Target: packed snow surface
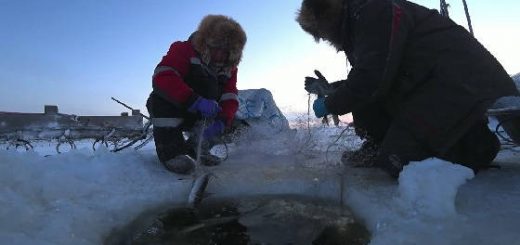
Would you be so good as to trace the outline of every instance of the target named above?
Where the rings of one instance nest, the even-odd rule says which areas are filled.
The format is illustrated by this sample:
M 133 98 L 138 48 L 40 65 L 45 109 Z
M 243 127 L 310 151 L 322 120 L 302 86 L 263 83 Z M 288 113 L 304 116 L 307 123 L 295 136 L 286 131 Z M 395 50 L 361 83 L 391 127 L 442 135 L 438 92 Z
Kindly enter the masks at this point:
M 213 197 L 234 197 L 267 194 L 294 194 L 307 196 L 347 205 L 372 234 L 372 244 L 519 244 L 520 210 L 520 156 L 516 148 L 504 149 L 495 162 L 503 168 L 485 171 L 474 176 L 470 169 L 437 159 L 430 159 L 409 164 L 396 181 L 377 169 L 352 168 L 339 164 L 340 152 L 358 148 L 362 141 L 355 136 L 350 128 L 317 126 L 310 129 L 304 127 L 275 133 L 252 132 L 229 146 L 229 158 L 219 166 L 199 169 L 197 173 L 210 172 L 215 176 L 207 188 Z M 54 152 L 55 142 L 36 142 L 34 151 L 6 150 L 3 144 L 0 153 L 0 244 L 101 244 L 111 231 L 128 223 L 144 211 L 186 204 L 193 177 L 177 175 L 166 171 L 157 160 L 153 143 L 137 151 L 129 149 L 114 154 L 104 147 L 93 152 L 90 141 L 79 142 L 78 149 L 58 154 Z

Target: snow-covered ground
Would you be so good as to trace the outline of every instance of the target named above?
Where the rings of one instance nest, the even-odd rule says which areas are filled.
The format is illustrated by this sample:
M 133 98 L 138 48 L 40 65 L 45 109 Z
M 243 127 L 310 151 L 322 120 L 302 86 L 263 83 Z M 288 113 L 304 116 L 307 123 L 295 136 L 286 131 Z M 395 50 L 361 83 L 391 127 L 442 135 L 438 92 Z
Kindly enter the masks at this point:
M 372 234 L 372 244 L 520 244 L 520 208 L 520 154 L 512 149 L 502 151 L 496 161 L 503 169 L 485 171 L 474 177 L 469 169 L 434 159 L 411 164 L 401 174 L 399 181 L 395 181 L 379 170 L 344 167 L 337 163 L 342 150 L 357 148 L 361 142 L 350 130 L 343 131 L 345 127 L 326 127 L 317 126 L 308 131 L 305 127 L 269 136 L 252 135 L 241 140 L 238 144 L 230 146 L 229 158 L 219 166 L 199 170 L 210 171 L 215 175 L 208 188 L 213 197 L 222 197 L 263 194 L 293 194 L 310 196 L 348 205 L 359 220 L 363 222 Z M 25 152 L 0 149 L 0 244 L 100 244 L 113 229 L 124 226 L 145 210 L 159 209 L 186 203 L 193 177 L 177 175 L 166 171 L 157 160 L 152 143 L 137 151 L 129 149 L 116 153 L 103 149 L 93 151 L 89 142 L 84 142 L 75 150 L 55 155 L 53 144 L 42 142 L 35 145 L 35 151 Z

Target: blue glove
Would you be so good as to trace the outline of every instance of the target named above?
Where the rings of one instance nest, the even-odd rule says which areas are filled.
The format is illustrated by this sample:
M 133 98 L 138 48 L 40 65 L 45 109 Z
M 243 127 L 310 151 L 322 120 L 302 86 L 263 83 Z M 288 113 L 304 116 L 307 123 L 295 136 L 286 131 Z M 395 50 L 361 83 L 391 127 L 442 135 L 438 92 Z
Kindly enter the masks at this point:
M 315 115 L 317 118 L 321 118 L 329 114 L 325 104 L 325 97 L 319 97 L 319 98 L 315 100 L 313 104 L 313 108 Z
M 193 113 L 200 112 L 201 115 L 206 118 L 213 118 L 217 116 L 221 109 L 218 104 L 215 100 L 209 100 L 199 96 L 196 100 L 187 110 Z
M 204 130 L 203 135 L 204 139 L 207 140 L 213 139 L 215 137 L 219 136 L 224 132 L 225 126 L 224 122 L 221 120 L 217 119 Z

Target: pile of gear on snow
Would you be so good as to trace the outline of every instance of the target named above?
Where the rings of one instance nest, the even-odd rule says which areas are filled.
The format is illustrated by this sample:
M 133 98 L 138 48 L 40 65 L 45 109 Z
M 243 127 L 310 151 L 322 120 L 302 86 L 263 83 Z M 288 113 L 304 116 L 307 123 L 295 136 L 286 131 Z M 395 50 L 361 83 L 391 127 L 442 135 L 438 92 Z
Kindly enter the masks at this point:
M 80 116 L 58 113 L 58 106 L 45 106 L 44 113 L 34 113 L 0 112 L 0 144 L 5 145 L 5 148 L 22 148 L 29 150 L 33 148 L 32 141 L 57 141 L 56 150 L 60 154 L 60 147 L 76 148 L 74 141 L 86 139 L 94 139 L 93 149 L 100 145 L 104 145 L 114 151 L 118 151 L 132 146 L 137 150 L 152 140 L 151 122 L 147 116 L 117 100 L 111 98 L 131 110 L 131 116 L 124 112 L 119 116 Z M 276 105 L 270 92 L 265 89 L 252 89 L 248 90 L 242 90 L 238 93 L 240 105 L 235 118 L 247 126 L 256 127 L 267 127 L 276 132 L 290 129 L 288 121 Z

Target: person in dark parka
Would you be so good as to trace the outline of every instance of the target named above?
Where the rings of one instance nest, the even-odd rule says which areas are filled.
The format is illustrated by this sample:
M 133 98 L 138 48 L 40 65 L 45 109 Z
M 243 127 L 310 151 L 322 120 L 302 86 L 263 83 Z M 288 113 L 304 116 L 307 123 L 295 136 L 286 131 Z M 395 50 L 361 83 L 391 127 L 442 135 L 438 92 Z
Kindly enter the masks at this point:
M 465 29 L 437 12 L 404 0 L 304 0 L 297 17 L 300 26 L 317 40 L 324 39 L 339 51 L 344 51 L 352 67 L 347 79 L 334 84 L 335 89 L 329 96 L 316 100 L 313 105 L 317 118 L 330 114 L 344 114 L 352 112 L 356 131 L 361 133 L 375 145 L 376 152 L 373 163 L 396 178 L 404 166 L 411 161 L 419 161 L 431 157 L 436 157 L 469 167 L 476 171 L 489 165 L 500 149 L 498 138 L 487 127 L 486 111 L 498 97 L 519 95 L 512 80 L 497 60 Z

